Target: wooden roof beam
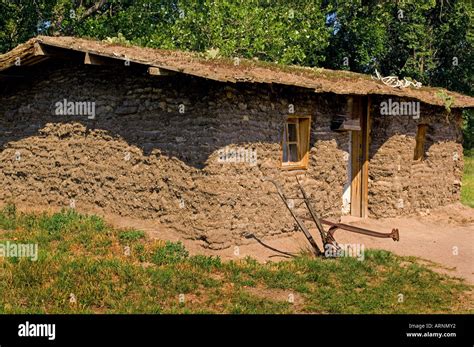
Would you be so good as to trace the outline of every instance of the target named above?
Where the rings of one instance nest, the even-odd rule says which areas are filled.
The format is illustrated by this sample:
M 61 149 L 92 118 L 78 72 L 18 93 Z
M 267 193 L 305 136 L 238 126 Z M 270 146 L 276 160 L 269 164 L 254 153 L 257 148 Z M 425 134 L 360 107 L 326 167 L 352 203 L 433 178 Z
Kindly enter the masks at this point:
M 110 65 L 107 63 L 105 59 L 98 55 L 87 52 L 85 52 L 84 63 L 84 64 L 89 65 Z
M 153 76 L 169 76 L 174 75 L 177 73 L 174 71 L 165 69 L 158 67 L 157 67 L 152 66 L 148 67 L 148 73 Z
M 51 54 L 48 54 L 46 47 L 42 44 L 38 42 L 35 42 L 34 45 L 34 56 L 48 56 Z
M 66 59 L 69 60 L 74 57 L 77 57 L 78 53 L 73 50 L 56 47 L 40 43 L 35 41 L 33 49 L 33 56 L 29 59 L 34 60 L 44 60 L 50 58 Z
M 112 66 L 128 66 L 133 63 L 129 60 L 121 58 L 117 58 L 108 56 L 101 55 L 90 52 L 85 52 L 84 59 L 84 64 L 89 65 Z

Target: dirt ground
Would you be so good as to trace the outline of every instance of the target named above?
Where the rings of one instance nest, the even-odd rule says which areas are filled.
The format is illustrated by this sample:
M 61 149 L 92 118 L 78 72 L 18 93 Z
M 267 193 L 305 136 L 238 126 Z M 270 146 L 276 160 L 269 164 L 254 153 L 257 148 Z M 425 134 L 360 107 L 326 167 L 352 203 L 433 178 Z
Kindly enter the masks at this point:
M 351 217 L 344 217 L 341 222 L 381 232 L 389 232 L 394 228 L 398 228 L 400 233 L 400 242 L 395 242 L 390 239 L 380 239 L 338 230 L 335 235 L 338 243 L 353 244 L 363 244 L 365 249 L 384 249 L 403 256 L 414 256 L 420 258 L 424 264 L 438 272 L 465 279 L 469 284 L 474 284 L 474 209 L 462 205 L 458 203 L 428 212 L 428 214 L 416 216 L 379 219 L 359 219 Z M 302 233 L 298 233 L 289 237 L 265 241 L 265 246 L 256 241 L 248 245 L 239 247 L 239 257 L 251 256 L 261 261 L 275 261 L 292 257 L 284 253 L 294 254 L 303 251 L 309 250 L 308 243 Z M 235 259 L 234 249 L 217 252 L 223 259 Z M 310 229 L 313 235 L 317 236 L 317 229 Z
M 389 232 L 394 228 L 398 228 L 400 233 L 400 241 L 396 242 L 389 239 L 380 239 L 338 230 L 335 235 L 339 243 L 364 245 L 364 249 L 384 249 L 403 256 L 414 256 L 420 258 L 424 264 L 438 272 L 465 279 L 469 284 L 474 284 L 474 209 L 457 203 L 416 216 L 379 219 L 362 219 L 350 217 L 343 217 L 342 222 L 382 232 Z M 191 254 L 219 255 L 223 260 L 240 259 L 250 256 L 261 262 L 276 261 L 291 259 L 294 254 L 309 251 L 308 243 L 302 233 L 296 233 L 288 237 L 265 240 L 258 240 L 252 237 L 248 237 L 248 244 L 217 251 L 204 249 L 197 241 L 183 240 L 175 233 L 162 229 L 157 223 L 132 220 L 121 217 L 107 220 L 113 224 L 122 227 L 133 227 L 140 228 L 146 231 L 153 237 L 174 241 L 182 241 Z M 313 235 L 317 239 L 317 231 L 307 222 Z
M 400 242 L 395 242 L 390 239 L 380 239 L 338 230 L 335 235 L 338 243 L 352 244 L 356 243 L 363 244 L 365 249 L 384 249 L 403 256 L 415 256 L 419 258 L 434 270 L 451 276 L 463 278 L 470 283 L 474 285 L 474 209 L 458 204 L 454 204 L 431 212 L 425 215 L 419 216 L 378 219 L 359 219 L 351 217 L 343 217 L 342 222 L 382 232 L 390 232 L 392 228 L 398 228 L 400 233 Z M 248 255 L 264 261 L 288 258 L 288 255 L 272 250 L 267 247 L 288 253 L 297 253 L 308 249 L 307 242 L 301 232 L 290 237 L 282 238 L 266 242 L 266 247 L 257 242 L 239 248 L 240 257 Z M 231 249 L 220 253 L 223 258 L 236 258 Z M 315 229 L 310 229 L 314 236 L 318 236 Z
M 382 232 L 390 232 L 392 228 L 399 228 L 400 241 L 396 242 L 390 239 L 380 239 L 338 230 L 335 235 L 337 242 L 341 244 L 361 244 L 366 249 L 384 249 L 403 256 L 414 256 L 420 258 L 424 264 L 438 272 L 465 279 L 469 284 L 474 284 L 474 209 L 457 203 L 415 216 L 378 219 L 362 219 L 351 217 L 343 217 L 341 222 Z M 257 239 L 251 236 L 244 240 L 245 244 L 221 250 L 211 250 L 205 247 L 198 241 L 184 239 L 178 233 L 167 230 L 155 221 L 126 218 L 122 216 L 104 215 L 105 220 L 114 226 L 124 228 L 131 227 L 143 230 L 151 237 L 163 240 L 182 241 L 191 254 L 219 255 L 223 260 L 242 259 L 249 256 L 261 262 L 289 260 L 298 253 L 311 251 L 307 241 L 302 233 L 298 232 L 286 237 L 267 239 Z M 309 222 L 305 222 L 317 241 L 318 239 L 317 229 Z M 20 209 L 24 211 L 39 211 L 38 206 Z M 51 213 L 57 209 L 51 209 Z
M 360 219 L 352 217 L 343 217 L 342 222 L 382 232 L 390 232 L 392 228 L 398 228 L 400 233 L 400 241 L 396 242 L 390 239 L 380 239 L 338 230 L 335 235 L 338 243 L 351 244 L 357 243 L 363 245 L 365 249 L 384 249 L 403 256 L 414 256 L 420 258 L 421 262 L 438 272 L 465 279 L 469 284 L 474 284 L 474 209 L 457 203 L 416 216 L 379 219 Z M 181 240 L 191 254 L 219 255 L 223 260 L 240 259 L 250 256 L 261 262 L 276 261 L 291 259 L 293 255 L 303 252 L 309 252 L 308 243 L 302 233 L 296 233 L 288 237 L 264 240 L 260 240 L 250 237 L 246 240 L 248 244 L 231 247 L 227 249 L 216 251 L 204 249 L 197 241 L 183 240 L 177 235 L 169 231 L 163 230 L 157 223 L 118 218 L 112 219 L 108 218 L 109 223 L 122 227 L 133 227 L 140 228 L 146 231 L 153 237 L 174 241 Z M 313 235 L 317 239 L 317 230 L 307 222 Z

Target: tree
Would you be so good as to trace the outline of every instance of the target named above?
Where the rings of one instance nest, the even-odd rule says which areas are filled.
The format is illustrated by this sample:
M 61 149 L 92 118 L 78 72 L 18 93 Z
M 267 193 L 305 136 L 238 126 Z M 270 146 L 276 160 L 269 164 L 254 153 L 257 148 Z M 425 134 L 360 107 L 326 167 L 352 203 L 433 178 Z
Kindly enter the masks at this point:
M 384 75 L 394 75 L 413 78 L 426 84 L 443 87 L 473 95 L 474 35 L 472 30 L 473 10 L 470 2 L 459 0 L 221 0 L 21 0 L 16 1 L 0 0 L 0 52 L 7 51 L 37 34 L 54 35 L 71 35 L 101 39 L 112 38 L 116 41 L 151 47 L 209 52 L 211 56 L 257 58 L 264 61 L 351 70 L 356 72 L 373 73 L 376 68 Z M 467 117 L 466 139 L 473 134 L 471 116 Z

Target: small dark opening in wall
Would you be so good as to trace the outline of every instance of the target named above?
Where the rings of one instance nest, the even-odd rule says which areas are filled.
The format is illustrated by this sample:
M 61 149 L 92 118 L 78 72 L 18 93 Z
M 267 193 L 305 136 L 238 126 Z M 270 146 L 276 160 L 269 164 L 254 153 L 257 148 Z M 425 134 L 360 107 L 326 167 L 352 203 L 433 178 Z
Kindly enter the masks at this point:
M 425 155 L 425 150 L 426 137 L 428 126 L 427 124 L 419 124 L 418 126 L 416 138 L 416 143 L 414 153 L 414 160 L 423 160 Z

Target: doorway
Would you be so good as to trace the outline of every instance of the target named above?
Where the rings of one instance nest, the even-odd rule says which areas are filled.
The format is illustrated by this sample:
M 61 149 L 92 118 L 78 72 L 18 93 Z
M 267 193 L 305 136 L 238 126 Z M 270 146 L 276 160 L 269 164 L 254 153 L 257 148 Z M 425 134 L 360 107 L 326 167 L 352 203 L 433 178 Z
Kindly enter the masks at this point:
M 359 120 L 360 130 L 355 130 L 351 131 L 351 153 L 350 157 L 351 191 L 351 195 L 350 212 L 351 216 L 360 217 L 364 218 L 368 217 L 368 180 L 369 158 L 370 134 L 370 97 L 366 96 L 354 96 L 350 102 L 352 104 L 349 108 L 352 120 Z

